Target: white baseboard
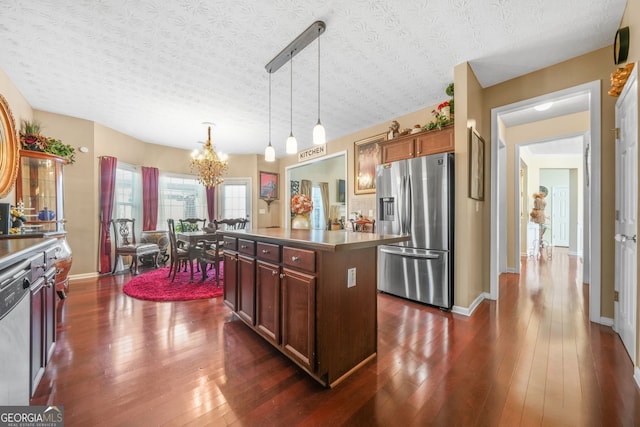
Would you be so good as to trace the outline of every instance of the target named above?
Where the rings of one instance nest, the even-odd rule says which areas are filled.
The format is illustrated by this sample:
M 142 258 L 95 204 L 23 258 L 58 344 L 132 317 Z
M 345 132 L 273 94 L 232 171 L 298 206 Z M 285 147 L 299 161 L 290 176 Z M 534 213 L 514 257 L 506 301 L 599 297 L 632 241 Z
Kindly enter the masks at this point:
M 482 301 L 486 299 L 490 299 L 489 293 L 483 292 L 475 299 L 469 307 L 454 306 L 451 311 L 456 314 L 467 316 L 471 316 L 475 310 Z
M 614 323 L 614 319 L 604 317 L 600 317 L 598 321 L 596 323 L 606 326 L 612 327 L 613 329 Z
M 640 369 L 638 366 L 634 366 L 634 375 L 633 377 L 635 381 L 638 388 L 640 388 Z
M 68 276 L 69 281 L 73 281 L 77 280 L 88 279 L 92 278 L 99 277 L 99 273 L 97 272 L 92 272 L 90 273 L 76 274 Z

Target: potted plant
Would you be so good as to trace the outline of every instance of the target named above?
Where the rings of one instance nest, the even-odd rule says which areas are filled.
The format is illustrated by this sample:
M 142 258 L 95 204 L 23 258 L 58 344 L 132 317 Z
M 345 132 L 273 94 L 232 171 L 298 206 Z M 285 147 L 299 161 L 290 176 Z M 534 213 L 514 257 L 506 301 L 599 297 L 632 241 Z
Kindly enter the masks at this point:
M 22 148 L 27 150 L 43 152 L 61 157 L 66 158 L 70 164 L 75 163 L 75 148 L 67 144 L 65 144 L 60 140 L 53 138 L 49 138 L 41 135 L 41 126 L 38 122 L 23 120 L 21 124 L 21 129 L 19 133 Z

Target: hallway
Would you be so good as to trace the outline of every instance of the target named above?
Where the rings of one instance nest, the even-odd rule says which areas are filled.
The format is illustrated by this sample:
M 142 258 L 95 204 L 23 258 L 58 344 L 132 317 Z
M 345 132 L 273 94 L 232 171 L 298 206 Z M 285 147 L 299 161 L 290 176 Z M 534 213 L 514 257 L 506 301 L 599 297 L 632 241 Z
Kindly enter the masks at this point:
M 391 426 L 400 425 L 519 426 L 631 426 L 640 424 L 640 393 L 633 380 L 632 365 L 619 338 L 610 328 L 588 322 L 588 288 L 581 284 L 576 257 L 566 255 L 563 249 L 555 249 L 551 260 L 524 258 L 522 277 L 510 273 L 501 277 L 500 302 L 484 301 L 470 318 L 379 294 L 378 299 L 378 357 L 331 390 L 325 390 L 233 316 L 220 299 L 174 303 L 157 303 L 131 299 L 120 292 L 129 275 L 113 276 L 72 282 L 69 298 L 61 304 L 58 341 L 52 361 L 31 403 L 64 405 L 66 425 L 305 425 Z

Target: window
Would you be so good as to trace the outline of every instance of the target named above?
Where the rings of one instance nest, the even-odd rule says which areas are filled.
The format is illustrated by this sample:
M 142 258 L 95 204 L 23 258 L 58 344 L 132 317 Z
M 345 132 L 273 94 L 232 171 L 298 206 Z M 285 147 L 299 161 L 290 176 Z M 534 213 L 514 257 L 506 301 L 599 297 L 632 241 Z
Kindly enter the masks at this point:
M 250 200 L 250 195 L 251 181 L 246 178 L 228 178 L 219 186 L 220 192 L 219 196 L 220 206 L 219 212 L 222 218 L 248 218 L 251 209 Z M 246 228 L 250 228 L 249 223 Z
M 177 222 L 180 218 L 206 218 L 206 197 L 204 187 L 198 183 L 195 177 L 186 175 L 168 174 L 161 174 L 159 178 L 158 218 L 157 229 L 167 229 L 167 219 L 173 219 Z
M 313 229 L 318 229 L 322 230 L 326 228 L 326 219 L 325 221 L 320 187 L 315 183 L 312 188 L 312 192 L 311 196 L 313 204 L 313 209 L 310 215 L 311 227 Z
M 116 173 L 114 204 L 112 218 L 134 218 L 136 221 L 136 234 L 138 237 L 142 226 L 142 209 L 141 176 L 139 171 L 133 166 L 122 162 L 118 162 Z

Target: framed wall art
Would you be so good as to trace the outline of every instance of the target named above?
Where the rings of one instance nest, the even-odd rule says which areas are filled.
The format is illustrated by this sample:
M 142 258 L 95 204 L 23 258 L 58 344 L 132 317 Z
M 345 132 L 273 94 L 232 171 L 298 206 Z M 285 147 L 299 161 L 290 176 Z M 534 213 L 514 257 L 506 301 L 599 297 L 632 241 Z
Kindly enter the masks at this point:
M 0 94 L 0 198 L 4 197 L 13 189 L 17 176 L 19 156 L 19 148 L 14 119 L 6 99 Z
M 354 142 L 354 158 L 355 162 L 354 175 L 354 194 L 366 194 L 375 193 L 375 180 L 376 166 L 379 162 L 380 154 L 378 143 L 387 140 L 387 134 L 384 133 Z
M 469 128 L 469 197 L 476 200 L 484 201 L 484 163 L 485 141 L 474 128 Z
M 260 193 L 260 199 L 267 199 L 271 200 L 278 199 L 278 193 L 279 189 L 278 174 L 276 173 L 260 171 L 259 173 Z

